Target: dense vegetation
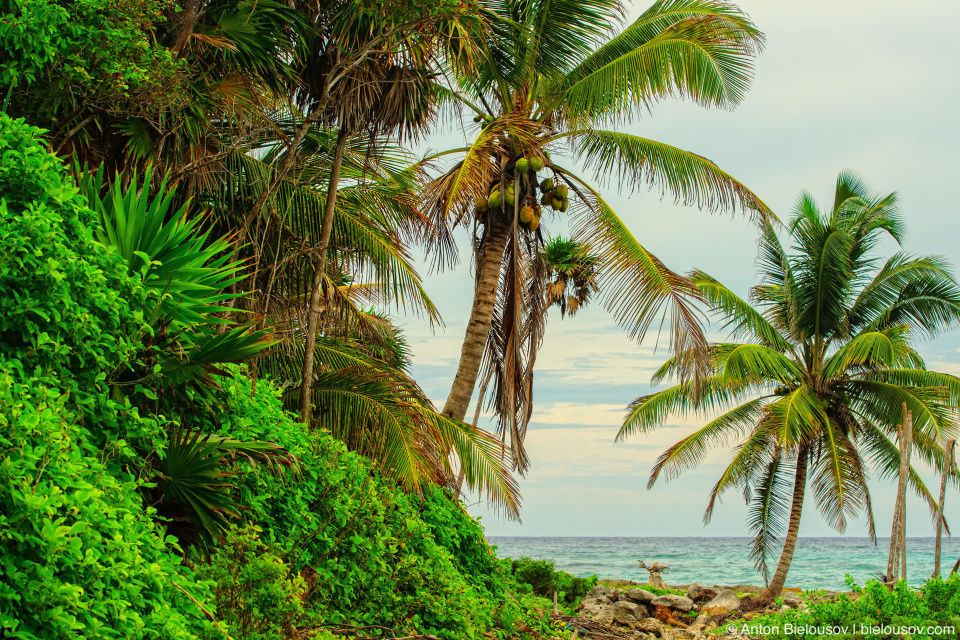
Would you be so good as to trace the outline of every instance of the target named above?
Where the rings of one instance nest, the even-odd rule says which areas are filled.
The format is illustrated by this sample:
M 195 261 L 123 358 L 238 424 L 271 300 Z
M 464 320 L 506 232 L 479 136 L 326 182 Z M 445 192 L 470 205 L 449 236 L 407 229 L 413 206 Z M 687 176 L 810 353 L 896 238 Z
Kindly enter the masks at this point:
M 733 395 L 778 383 L 774 397 L 808 399 L 791 442 L 762 441 L 767 457 L 751 459 L 731 484 L 762 480 L 763 504 L 776 506 L 788 470 L 838 460 L 839 476 L 824 473 L 817 501 L 838 520 L 861 504 L 858 452 L 851 447 L 830 448 L 827 435 L 849 438 L 848 409 L 877 399 L 851 384 L 893 375 L 884 411 L 918 386 L 919 452 L 942 467 L 935 441 L 949 432 L 940 400 L 959 395 L 960 382 L 925 371 L 903 327 L 906 316 L 930 334 L 953 325 L 960 314 L 954 279 L 937 260 L 896 258 L 873 298 L 838 320 L 869 263 L 859 259 L 879 231 L 900 232 L 886 202 L 853 192 L 829 220 L 810 213 L 794 227 L 812 238 L 841 231 L 855 239 L 824 252 L 835 289 L 817 334 L 785 335 L 703 274 L 680 276 L 646 251 L 594 186 L 614 172 L 632 189 L 647 183 L 703 209 L 742 209 L 760 222 L 766 250 L 777 251 L 773 214 L 749 188 L 700 155 L 622 132 L 617 127 L 659 99 L 681 95 L 703 106 L 735 108 L 745 96 L 764 37 L 746 14 L 725 0 L 658 0 L 629 25 L 619 0 L 439 1 L 377 0 L 0 0 L 0 636 L 14 638 L 297 638 L 435 636 L 445 640 L 563 636 L 548 620 L 553 595 L 568 612 L 597 582 L 568 574 L 539 559 L 498 560 L 460 499 L 466 489 L 481 495 L 507 517 L 519 517 L 520 497 L 512 471 L 527 468 L 523 438 L 532 412 L 533 369 L 550 307 L 568 315 L 597 298 L 635 338 L 669 316 L 674 370 L 699 393 L 679 396 L 698 407 L 727 349 L 707 344 L 698 309 L 713 304 L 761 342 L 733 373 Z M 458 371 L 445 409 L 438 412 L 410 374 L 410 349 L 390 313 L 403 310 L 441 322 L 412 258 L 415 249 L 432 251 L 439 267 L 454 263 L 456 228 L 468 229 L 477 287 Z M 805 388 L 806 362 L 788 362 L 786 351 L 848 338 L 818 393 L 850 400 L 831 404 Z M 472 129 L 470 145 L 418 160 L 405 145 L 436 127 L 442 112 Z M 481 371 L 477 417 L 490 384 L 497 434 L 465 421 Z M 892 469 L 894 443 L 872 430 L 868 450 Z M 927 603 L 955 601 L 956 581 L 929 584 Z M 574 238 L 548 237 L 545 226 L 569 211 Z M 631 420 L 645 428 L 663 413 L 641 400 Z M 764 544 L 776 538 L 778 510 L 770 508 L 760 519 Z M 782 274 L 805 297 L 815 282 Z M 578 161 L 595 173 L 589 181 L 574 173 Z M 899 287 L 915 297 L 886 305 Z
M 100 223 L 59 161 L 42 147 L 38 129 L 2 115 L 0 130 L 2 235 L 0 239 L 0 307 L 2 459 L 0 492 L 3 564 L 0 618 L 5 637 L 21 638 L 104 637 L 273 637 L 294 627 L 378 626 L 427 632 L 446 638 L 472 638 L 495 626 L 514 633 L 534 622 L 510 592 L 521 591 L 484 541 L 481 528 L 440 487 L 409 495 L 327 432 L 310 430 L 285 411 L 277 389 L 267 380 L 254 386 L 238 364 L 223 364 L 206 373 L 203 394 L 180 376 L 183 367 L 150 382 L 149 374 L 120 384 L 152 361 L 162 369 L 158 338 L 149 323 L 158 301 L 140 274 L 131 274 L 122 255 L 94 239 Z M 182 513 L 191 500 L 213 502 L 211 479 L 231 489 L 206 510 L 225 526 L 206 559 L 203 521 Z M 176 457 L 202 456 L 204 463 L 184 473 L 176 468 Z M 183 501 L 163 497 L 164 485 L 178 485 Z M 182 434 L 186 423 L 204 435 L 198 442 Z M 265 443 L 283 455 L 265 456 L 254 444 Z M 159 406 L 178 411 L 177 427 Z M 224 516 L 233 510 L 242 514 L 242 521 Z M 163 529 L 180 531 L 180 542 Z M 169 406 L 161 393 L 176 397 Z
M 825 600 L 810 604 L 808 610 L 789 609 L 781 613 L 760 616 L 747 621 L 736 621 L 739 629 L 765 629 L 761 636 L 774 640 L 824 640 L 829 637 L 841 640 L 896 640 L 907 636 L 916 640 L 948 640 L 956 637 L 955 629 L 960 629 L 960 575 L 952 574 L 948 579 L 936 578 L 927 581 L 918 593 L 902 581 L 892 591 L 879 582 L 871 581 L 862 589 L 848 577 L 848 584 L 852 589 L 852 597 L 845 594 L 834 600 Z M 807 598 L 816 598 L 816 592 L 807 593 Z

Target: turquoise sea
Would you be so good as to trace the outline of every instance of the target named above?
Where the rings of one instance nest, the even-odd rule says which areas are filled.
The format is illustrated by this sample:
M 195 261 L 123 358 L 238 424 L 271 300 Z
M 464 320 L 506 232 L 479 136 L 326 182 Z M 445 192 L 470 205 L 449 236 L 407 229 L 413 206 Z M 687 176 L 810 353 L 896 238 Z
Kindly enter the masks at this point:
M 746 584 L 763 585 L 763 578 L 756 572 L 749 557 L 751 540 L 745 537 L 498 537 L 488 538 L 500 557 L 527 557 L 552 561 L 557 568 L 584 577 L 595 574 L 602 578 L 618 578 L 646 582 L 649 574 L 639 569 L 637 560 L 642 558 L 648 565 L 655 561 L 672 567 L 663 577 L 667 584 L 684 584 L 695 582 L 706 586 Z M 848 572 L 860 586 L 886 568 L 890 538 L 878 538 L 876 547 L 868 538 L 844 537 L 825 538 L 800 538 L 787 580 L 788 587 L 845 591 L 844 577 Z M 908 581 L 917 586 L 933 573 L 934 538 L 907 538 Z M 941 575 L 948 573 L 960 555 L 960 537 L 950 538 L 944 536 Z M 771 574 L 779 557 L 779 550 L 771 562 Z

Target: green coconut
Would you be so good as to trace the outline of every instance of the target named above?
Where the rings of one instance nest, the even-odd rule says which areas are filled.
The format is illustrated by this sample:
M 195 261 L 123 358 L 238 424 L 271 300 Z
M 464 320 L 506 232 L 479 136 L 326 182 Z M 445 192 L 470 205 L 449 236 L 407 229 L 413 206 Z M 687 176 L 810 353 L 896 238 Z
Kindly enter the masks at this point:
M 488 208 L 488 203 L 486 199 L 482 198 L 478 198 L 475 202 L 475 210 L 479 213 L 483 213 L 487 212 Z
M 491 115 L 486 115 L 485 114 L 484 119 L 487 123 L 491 123 L 493 122 L 495 118 Z
M 506 191 L 506 196 L 505 201 L 507 205 L 514 205 L 515 201 L 515 193 L 511 190 Z
M 527 173 L 530 167 L 530 164 L 528 160 L 524 158 L 520 158 L 516 163 L 515 167 L 517 172 L 521 174 Z
M 564 199 L 562 200 L 562 204 L 560 210 L 562 212 L 566 212 L 568 208 L 569 204 L 569 199 Z
M 482 121 L 482 116 L 478 115 L 473 118 L 473 121 L 478 123 Z
M 554 195 L 551 200 L 551 206 L 556 210 L 560 210 L 562 206 L 563 200 Z
M 541 205 L 549 206 L 551 203 L 552 198 L 552 194 L 550 193 L 544 193 L 540 200 Z
M 520 221 L 524 224 L 528 224 L 535 217 L 535 213 L 534 208 L 528 205 L 521 208 L 519 213 L 519 217 Z
M 498 209 L 501 204 L 501 195 L 498 189 L 494 189 L 490 194 L 487 203 L 489 209 Z
M 545 178 L 540 184 L 541 190 L 546 193 L 552 192 L 554 189 L 554 181 L 549 178 Z
M 560 184 L 555 188 L 556 195 L 563 199 L 568 197 L 568 187 L 564 184 Z
M 529 223 L 529 227 L 532 232 L 537 230 L 539 226 L 540 222 L 540 218 L 538 216 L 534 216 Z
M 543 160 L 538 157 L 534 157 L 529 160 L 529 164 L 530 168 L 533 172 L 539 172 L 543 167 Z

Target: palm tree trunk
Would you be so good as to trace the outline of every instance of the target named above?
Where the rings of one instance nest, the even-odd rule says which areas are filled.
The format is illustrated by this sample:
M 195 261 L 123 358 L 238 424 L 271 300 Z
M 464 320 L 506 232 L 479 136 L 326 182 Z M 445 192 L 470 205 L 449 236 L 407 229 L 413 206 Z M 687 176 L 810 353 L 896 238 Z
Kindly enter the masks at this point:
M 944 507 L 948 477 L 952 474 L 954 463 L 955 440 L 949 440 L 946 444 L 944 449 L 945 453 L 945 461 L 939 497 L 938 508 L 936 519 L 936 539 L 935 546 L 934 571 L 931 577 L 935 578 L 940 575 L 942 543 L 943 519 Z
M 895 583 L 898 578 L 898 562 L 902 554 L 901 545 L 905 545 L 905 504 L 907 483 L 910 465 L 910 455 L 912 435 L 912 414 L 903 403 L 903 417 L 900 444 L 901 461 L 897 495 L 895 504 L 886 578 L 887 583 Z
M 806 450 L 801 450 L 798 454 L 790 517 L 784 547 L 776 570 L 766 589 L 753 600 L 752 605 L 758 608 L 767 606 L 780 596 L 785 583 L 795 550 L 797 541 L 807 478 L 808 455 Z
M 450 392 L 442 411 L 442 415 L 461 421 L 465 419 L 478 376 L 494 310 L 503 256 L 505 249 L 509 229 L 502 225 L 496 225 L 491 229 L 489 238 L 478 261 L 475 294 L 463 344 L 458 369 Z
M 347 137 L 346 131 L 342 128 L 338 133 L 327 191 L 324 214 L 321 230 L 318 254 L 314 267 L 314 277 L 312 282 L 301 384 L 300 413 L 302 423 L 309 423 L 311 415 L 312 401 L 311 403 L 316 336 L 320 312 L 320 303 L 327 251 L 333 223 L 340 173 Z

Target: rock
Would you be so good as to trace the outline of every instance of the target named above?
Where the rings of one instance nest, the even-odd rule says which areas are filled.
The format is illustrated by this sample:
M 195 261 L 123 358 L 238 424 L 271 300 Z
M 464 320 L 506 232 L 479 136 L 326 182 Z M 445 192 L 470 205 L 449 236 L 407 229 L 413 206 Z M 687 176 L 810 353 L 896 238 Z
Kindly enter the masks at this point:
M 664 606 L 677 611 L 684 612 L 684 613 L 689 611 L 693 608 L 694 603 L 691 599 L 684 596 L 672 595 L 665 595 L 657 598 L 651 602 L 652 607 Z
M 700 586 L 696 583 L 692 583 L 687 590 L 686 597 L 689 598 L 695 602 L 703 602 L 713 598 L 718 594 L 715 590 Z
M 645 618 L 648 616 L 648 611 L 644 606 L 628 601 L 619 601 L 613 605 L 614 616 L 614 620 L 621 623 L 636 622 Z
M 597 613 L 591 617 L 593 621 L 600 624 L 609 625 L 613 623 L 615 619 L 615 614 L 614 605 L 605 605 L 600 607 Z
M 617 593 L 617 590 L 603 585 L 598 585 L 585 595 L 585 599 L 593 599 L 602 600 L 602 598 L 607 598 L 612 602 L 617 598 L 611 598 L 611 594 Z
M 602 606 L 609 604 L 609 602 L 601 602 L 596 598 L 586 598 L 581 601 L 576 610 L 586 617 L 592 617 L 597 614 Z M 605 596 L 604 600 L 608 600 Z
M 621 599 L 625 598 L 630 601 L 644 605 L 648 604 L 654 601 L 658 596 L 655 594 L 645 590 L 637 588 L 633 588 L 623 591 Z
M 694 630 L 701 631 L 706 628 L 710 621 L 710 617 L 702 614 L 697 616 L 697 617 L 691 625 L 690 623 L 689 629 Z
M 714 598 L 707 603 L 703 605 L 700 611 L 703 615 L 711 616 L 716 615 L 725 615 L 740 608 L 740 601 L 736 593 L 731 590 L 723 590 Z
M 785 605 L 795 609 L 799 607 L 803 602 L 801 598 L 793 596 L 787 596 L 783 597 L 784 606 Z
M 647 618 L 640 621 L 635 627 L 636 630 L 648 633 L 651 633 L 658 637 L 664 637 L 665 625 L 655 618 Z

